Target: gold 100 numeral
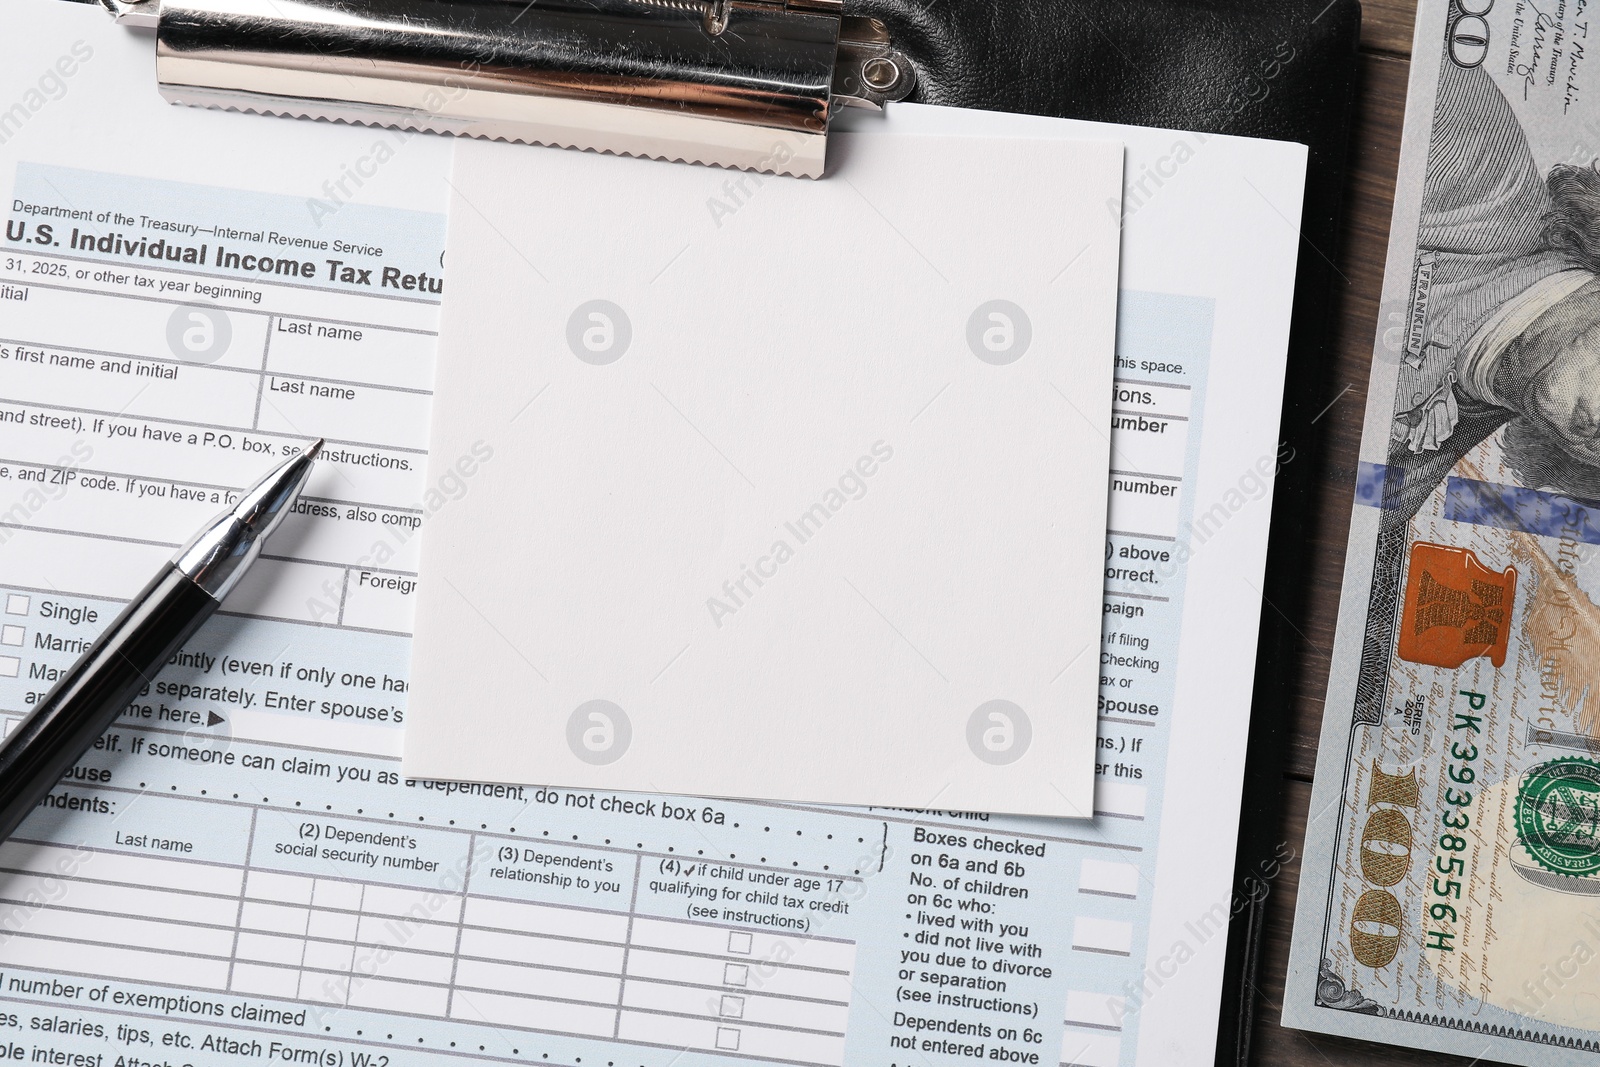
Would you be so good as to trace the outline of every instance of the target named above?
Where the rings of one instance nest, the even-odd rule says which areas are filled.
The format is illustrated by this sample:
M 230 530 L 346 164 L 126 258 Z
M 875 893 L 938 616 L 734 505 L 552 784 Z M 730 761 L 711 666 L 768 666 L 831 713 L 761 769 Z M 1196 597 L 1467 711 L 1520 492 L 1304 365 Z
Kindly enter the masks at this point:
M 1414 768 L 1402 776 L 1385 773 L 1374 760 L 1366 799 L 1369 813 L 1362 832 L 1359 856 L 1361 870 L 1366 881 L 1377 887 L 1393 886 L 1404 878 L 1410 866 L 1414 831 L 1405 810 L 1418 807 L 1418 789 Z M 1355 959 L 1364 966 L 1380 969 L 1395 960 L 1400 942 L 1402 913 L 1400 903 L 1387 888 L 1375 888 L 1364 891 L 1356 902 L 1350 918 L 1350 946 Z

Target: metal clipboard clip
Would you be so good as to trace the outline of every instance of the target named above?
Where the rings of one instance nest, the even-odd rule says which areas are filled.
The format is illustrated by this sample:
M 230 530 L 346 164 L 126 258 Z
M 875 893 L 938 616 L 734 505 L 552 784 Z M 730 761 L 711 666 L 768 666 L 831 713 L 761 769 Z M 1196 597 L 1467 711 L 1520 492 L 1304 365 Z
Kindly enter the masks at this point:
M 103 0 L 118 22 L 155 30 L 157 82 L 163 97 L 174 103 L 393 127 L 726 166 L 813 178 L 823 174 L 829 120 L 841 106 L 879 107 L 910 94 L 916 75 L 879 20 L 845 15 L 839 0 Z

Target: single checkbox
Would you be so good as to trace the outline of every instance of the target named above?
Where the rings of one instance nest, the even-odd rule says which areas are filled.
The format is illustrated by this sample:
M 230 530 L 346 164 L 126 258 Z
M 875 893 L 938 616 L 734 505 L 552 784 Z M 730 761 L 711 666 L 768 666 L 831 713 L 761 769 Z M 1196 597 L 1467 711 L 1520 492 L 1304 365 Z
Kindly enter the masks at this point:
M 726 1027 L 718 1027 L 715 1040 L 717 1050 L 738 1051 L 740 1042 L 740 1029 Z
M 748 965 L 729 963 L 725 965 L 724 983 L 732 986 L 745 987 L 748 982 Z
M 749 933 L 733 931 L 728 934 L 728 952 L 733 953 L 748 955 L 752 952 L 752 938 Z
M 720 1008 L 720 1015 L 725 1018 L 743 1018 L 745 1003 L 745 997 L 724 995 L 721 999 Z
M 21 646 L 24 640 L 25 628 L 19 625 L 5 625 L 0 627 L 0 644 L 12 646 Z
M 6 604 L 6 613 L 13 615 L 26 615 L 30 607 L 30 597 L 22 594 L 8 594 Z
M 11 656 L 0 656 L 0 677 L 14 678 L 19 676 L 20 669 L 20 661 L 17 657 Z

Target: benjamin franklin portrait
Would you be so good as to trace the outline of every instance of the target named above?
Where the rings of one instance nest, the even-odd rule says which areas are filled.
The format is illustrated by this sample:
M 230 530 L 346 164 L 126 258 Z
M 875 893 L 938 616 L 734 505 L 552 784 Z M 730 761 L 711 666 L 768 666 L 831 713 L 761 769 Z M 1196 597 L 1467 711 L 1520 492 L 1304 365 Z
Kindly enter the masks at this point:
M 1503 94 L 1480 68 L 1458 68 L 1446 58 L 1440 80 L 1416 245 L 1418 254 L 1392 437 L 1385 501 L 1392 520 L 1407 522 L 1460 459 L 1504 425 L 1504 460 L 1520 485 L 1600 500 L 1600 172 L 1593 163 L 1556 165 L 1542 175 L 1536 167 L 1525 135 Z

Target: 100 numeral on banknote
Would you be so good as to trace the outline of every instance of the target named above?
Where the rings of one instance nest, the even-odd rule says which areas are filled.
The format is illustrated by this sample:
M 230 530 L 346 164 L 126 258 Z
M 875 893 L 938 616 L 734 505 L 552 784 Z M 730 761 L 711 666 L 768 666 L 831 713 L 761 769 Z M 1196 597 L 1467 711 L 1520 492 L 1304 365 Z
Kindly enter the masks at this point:
M 1401 165 L 1335 654 L 1312 806 L 1284 1021 L 1294 1026 L 1529 1063 L 1600 1063 L 1600 554 L 1600 134 L 1600 17 L 1590 38 L 1590 0 L 1423 0 L 1419 13 Z

